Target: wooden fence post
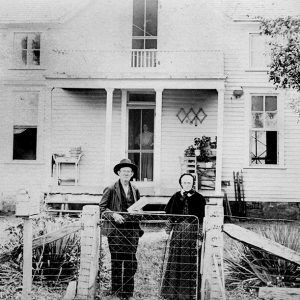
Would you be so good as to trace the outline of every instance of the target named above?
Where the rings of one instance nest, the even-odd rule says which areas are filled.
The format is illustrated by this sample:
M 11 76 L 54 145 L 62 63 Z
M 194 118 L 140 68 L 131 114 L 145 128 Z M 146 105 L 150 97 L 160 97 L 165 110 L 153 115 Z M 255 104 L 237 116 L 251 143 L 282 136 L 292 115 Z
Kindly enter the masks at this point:
M 31 295 L 32 281 L 32 221 L 28 216 L 27 218 L 23 218 L 24 222 L 23 233 L 23 238 L 24 242 L 23 247 L 23 271 L 22 292 L 22 299 L 25 300 L 30 300 L 32 299 Z
M 23 189 L 17 193 L 16 200 L 16 217 L 22 217 L 24 222 L 23 231 L 23 270 L 22 293 L 22 300 L 31 300 L 32 298 L 32 244 L 33 235 L 32 234 L 32 221 L 30 217 L 39 213 L 39 203 L 40 199 L 32 190 L 30 194 L 27 190 Z
M 204 239 L 202 248 L 201 259 L 202 257 L 201 266 L 202 281 L 201 284 L 201 300 L 216 300 L 225 299 L 224 267 L 223 264 L 223 239 L 222 228 L 224 217 L 224 211 L 221 199 L 216 199 L 206 205 L 205 216 L 203 224 Z
M 96 287 L 96 283 L 99 266 L 100 238 L 99 215 L 99 206 L 95 205 L 84 205 L 82 213 L 82 221 L 84 228 L 81 233 L 81 243 L 80 266 L 78 280 L 76 299 L 79 300 L 93 300 L 95 297 Z

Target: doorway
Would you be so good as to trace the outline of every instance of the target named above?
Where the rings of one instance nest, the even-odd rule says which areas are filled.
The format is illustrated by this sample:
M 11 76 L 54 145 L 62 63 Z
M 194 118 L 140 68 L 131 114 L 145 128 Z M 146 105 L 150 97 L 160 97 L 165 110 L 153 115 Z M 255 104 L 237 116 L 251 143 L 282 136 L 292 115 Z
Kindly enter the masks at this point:
M 129 94 L 128 122 L 128 158 L 138 166 L 138 172 L 134 176 L 135 181 L 145 181 L 143 182 L 153 181 L 154 148 L 154 121 L 155 109 L 153 99 L 155 102 L 155 94 Z

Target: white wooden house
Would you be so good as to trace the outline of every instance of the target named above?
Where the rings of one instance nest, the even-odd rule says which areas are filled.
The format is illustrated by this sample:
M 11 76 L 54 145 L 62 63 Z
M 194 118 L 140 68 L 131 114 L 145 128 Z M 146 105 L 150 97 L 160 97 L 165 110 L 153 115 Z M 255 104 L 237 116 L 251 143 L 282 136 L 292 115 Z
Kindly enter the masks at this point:
M 296 15 L 300 12 L 299 1 L 194 0 L 94 0 L 48 0 L 16 0 L 8 1 L 0 0 L 0 90 L 0 134 L 2 142 L 0 149 L 0 192 L 26 187 L 36 188 L 44 191 L 101 193 L 102 189 L 116 179 L 111 168 L 123 158 L 127 156 L 139 164 L 140 171 L 135 180 L 143 195 L 170 196 L 178 187 L 178 178 L 182 170 L 180 160 L 186 148 L 193 143 L 194 137 L 209 136 L 213 140 L 217 137 L 215 189 L 201 192 L 211 195 L 221 195 L 224 187 L 230 199 L 234 198 L 232 171 L 243 171 L 246 201 L 298 202 L 300 192 L 300 130 L 296 114 L 290 109 L 288 95 L 273 88 L 268 81 L 264 40 L 260 35 L 256 16 Z M 53 154 L 61 155 L 73 147 L 81 147 L 83 154 L 79 162 L 79 185 L 57 182 Z M 145 123 L 153 134 L 153 146 L 142 148 L 140 134 Z M 70 165 L 60 172 L 72 172 Z M 142 160 L 146 157 L 151 161 L 145 166 Z M 222 181 L 232 183 L 228 186 L 222 186 Z

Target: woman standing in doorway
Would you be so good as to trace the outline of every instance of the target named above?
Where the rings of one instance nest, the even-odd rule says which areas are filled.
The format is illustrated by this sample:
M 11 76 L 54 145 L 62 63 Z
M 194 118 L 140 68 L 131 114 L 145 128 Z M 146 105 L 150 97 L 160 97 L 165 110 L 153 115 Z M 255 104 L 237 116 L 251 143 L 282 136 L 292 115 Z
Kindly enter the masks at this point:
M 196 299 L 197 292 L 197 281 L 200 286 L 198 273 L 200 264 L 200 252 L 197 251 L 198 243 L 198 239 L 202 234 L 202 225 L 205 212 L 205 201 L 204 197 L 193 189 L 195 180 L 192 174 L 184 173 L 179 179 L 181 190 L 175 193 L 170 199 L 165 210 L 167 214 L 172 214 L 168 220 L 166 231 L 169 236 L 170 242 L 167 266 L 162 283 L 161 294 L 165 299 L 180 300 L 192 300 Z
M 149 151 L 149 153 L 145 152 L 142 153 L 141 162 L 141 180 L 153 180 L 153 155 L 152 151 Z M 143 124 L 143 132 L 137 136 L 135 143 L 138 144 L 141 150 L 151 150 L 153 149 L 154 141 L 154 133 L 150 132 L 147 124 Z

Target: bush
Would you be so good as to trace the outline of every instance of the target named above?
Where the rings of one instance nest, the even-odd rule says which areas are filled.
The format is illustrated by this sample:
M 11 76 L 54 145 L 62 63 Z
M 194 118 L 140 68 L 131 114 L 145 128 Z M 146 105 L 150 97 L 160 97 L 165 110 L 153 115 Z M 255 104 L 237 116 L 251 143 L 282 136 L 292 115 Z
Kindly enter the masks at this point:
M 265 251 L 238 242 L 234 242 L 231 248 L 226 251 L 225 265 L 226 279 L 226 283 L 229 288 L 234 288 L 242 284 L 244 288 L 248 289 L 255 288 L 262 286 L 291 287 L 300 287 L 299 281 L 297 284 L 297 280 L 300 276 L 300 267 L 289 261 L 280 258 Z M 277 224 L 275 225 L 266 226 L 256 230 L 257 233 L 278 243 L 298 252 L 300 252 L 300 242 L 299 238 L 300 234 L 300 230 L 298 226 L 294 225 Z
M 33 263 L 32 268 L 33 280 L 49 285 L 64 283 L 74 279 L 77 275 L 79 267 L 80 251 L 80 236 L 77 232 L 51 243 L 42 245 L 33 250 Z M 0 285 L 3 286 L 11 285 L 16 287 L 21 284 L 22 276 L 23 252 L 23 223 L 20 222 L 6 228 L 8 232 L 8 240 L 2 245 L 0 245 L 0 274 L 5 275 L 0 278 Z M 52 232 L 75 221 L 67 217 L 56 218 L 45 214 L 42 214 L 33 220 L 33 238 Z M 0 288 L 0 294 L 6 292 Z M 12 275 L 15 280 L 12 280 Z

